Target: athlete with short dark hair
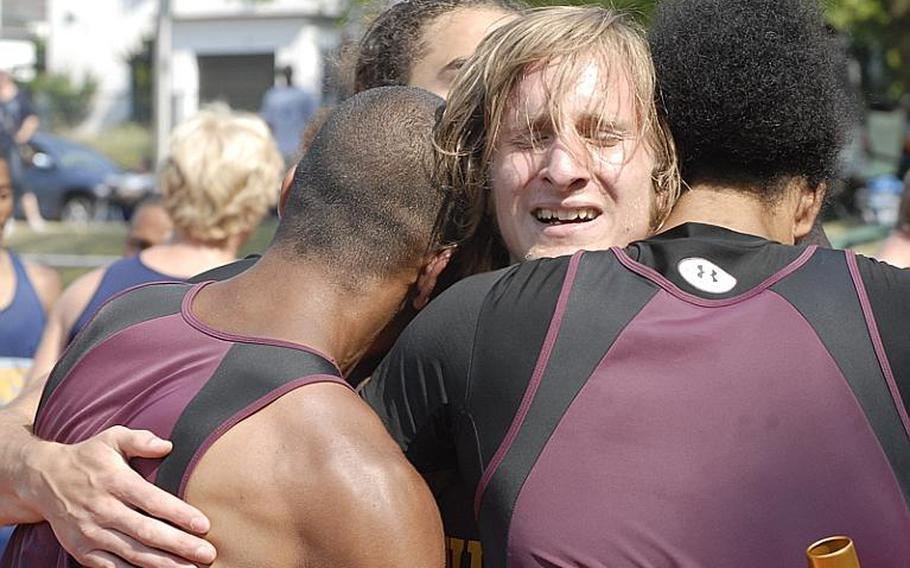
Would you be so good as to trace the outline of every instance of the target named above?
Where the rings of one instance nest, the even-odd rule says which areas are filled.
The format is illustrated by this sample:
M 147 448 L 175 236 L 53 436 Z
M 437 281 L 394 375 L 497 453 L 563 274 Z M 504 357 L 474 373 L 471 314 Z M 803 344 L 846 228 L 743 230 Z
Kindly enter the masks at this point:
M 137 459 L 133 465 L 149 480 L 198 507 L 213 521 L 208 539 L 219 548 L 219 565 L 376 567 L 383 566 L 442 567 L 444 559 L 441 525 L 431 494 L 371 411 L 342 379 L 407 300 L 427 294 L 414 284 L 445 264 L 433 252 L 433 231 L 444 195 L 431 180 L 432 127 L 440 99 L 420 89 L 382 88 L 356 96 L 337 107 L 298 166 L 274 241 L 264 256 L 243 274 L 224 282 L 150 284 L 127 293 L 106 304 L 63 356 L 48 381 L 35 422 L 35 434 L 47 440 L 74 445 L 116 425 L 147 429 L 174 442 L 174 451 L 164 460 Z M 22 567 L 65 565 L 67 555 L 49 523 L 19 526 L 1 565 Z M 156 553 L 113 542 L 110 549 L 131 563 L 145 562 Z M 84 549 L 75 560 L 96 565 L 112 559 L 107 554 Z
M 688 186 L 657 236 L 620 248 L 531 262 L 466 279 L 436 299 L 409 326 L 363 392 L 420 472 L 467 484 L 481 534 L 485 566 L 721 566 L 756 567 L 805 565 L 805 548 L 822 537 L 843 533 L 854 539 L 862 565 L 898 568 L 910 557 L 910 303 L 910 274 L 847 252 L 792 245 L 813 227 L 843 134 L 844 99 L 836 78 L 837 52 L 824 31 L 818 8 L 812 0 L 665 0 L 656 13 L 650 38 L 660 86 Z

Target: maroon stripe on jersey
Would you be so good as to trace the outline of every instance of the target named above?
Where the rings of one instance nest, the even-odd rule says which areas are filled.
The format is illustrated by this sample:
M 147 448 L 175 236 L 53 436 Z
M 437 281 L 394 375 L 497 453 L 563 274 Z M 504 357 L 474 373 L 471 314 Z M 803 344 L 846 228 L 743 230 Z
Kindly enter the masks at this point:
M 232 344 L 212 340 L 183 324 L 181 313 L 139 323 L 118 332 L 84 355 L 49 397 L 35 424 L 36 434 L 40 437 L 65 443 L 77 443 L 113 425 L 129 424 L 136 429 L 149 429 L 162 438 L 169 439 L 174 421 L 188 402 L 194 398 Z M 141 472 L 149 478 L 152 472 L 147 460 L 136 460 Z M 174 353 L 174 345 L 181 345 L 179 353 Z
M 699 306 L 710 307 L 719 307 L 734 304 L 751 298 L 759 294 L 769 287 L 796 271 L 808 262 L 817 249 L 817 245 L 811 245 L 798 257 L 785 267 L 772 275 L 753 288 L 739 295 L 722 299 L 710 299 L 700 297 L 682 290 L 663 275 L 650 267 L 639 263 L 630 258 L 623 249 L 614 246 L 610 249 L 624 266 L 636 273 L 654 282 L 668 292 L 685 301 Z
M 570 261 L 550 324 L 533 372 L 518 409 L 507 432 L 484 472 L 475 491 L 473 509 L 476 518 L 487 485 L 504 458 L 522 425 L 539 386 L 542 377 L 558 335 L 562 319 L 579 264 L 584 251 L 576 252 Z
M 626 328 L 565 413 L 523 485 L 510 522 L 509 566 L 678 566 L 682 567 L 733 566 L 750 568 L 805 565 L 805 546 L 825 535 L 846 533 L 855 540 L 864 565 L 886 568 L 905 566 L 910 554 L 910 518 L 893 471 L 847 382 L 808 322 L 791 305 L 772 292 L 726 307 L 693 305 L 661 291 Z
M 186 486 L 192 473 L 200 460 L 212 445 L 223 435 L 234 426 L 286 394 L 296 389 L 307 385 L 326 382 L 335 383 L 353 392 L 353 388 L 345 381 L 337 376 L 327 375 L 311 375 L 290 382 L 253 402 L 232 416 L 208 436 L 198 448 L 187 466 L 180 483 L 177 495 L 182 498 L 185 494 Z
M 910 420 L 890 364 L 885 353 L 883 343 L 876 324 L 870 301 L 858 268 L 855 254 L 850 251 L 844 251 L 851 276 L 859 298 L 869 334 L 877 357 L 893 400 L 895 406 L 908 437 L 910 437 Z

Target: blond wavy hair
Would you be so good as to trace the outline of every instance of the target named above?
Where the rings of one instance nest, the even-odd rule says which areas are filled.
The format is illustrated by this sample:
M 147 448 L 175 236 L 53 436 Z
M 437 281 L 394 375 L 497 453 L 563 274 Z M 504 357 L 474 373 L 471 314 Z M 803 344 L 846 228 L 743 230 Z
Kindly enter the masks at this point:
M 233 237 L 242 236 L 254 230 L 268 209 L 275 204 L 279 193 L 284 164 L 266 123 L 253 114 L 230 111 L 225 105 L 216 105 L 203 110 L 174 129 L 169 140 L 168 156 L 159 169 L 159 182 L 163 196 L 163 203 L 177 230 L 193 240 L 209 243 L 221 243 Z
M 500 131 L 514 91 L 523 78 L 536 70 L 547 69 L 550 115 L 555 131 L 564 131 L 575 126 L 561 124 L 559 106 L 576 84 L 581 70 L 592 61 L 599 63 L 605 95 L 601 104 L 603 121 L 610 120 L 605 111 L 609 98 L 606 88 L 611 73 L 623 73 L 631 84 L 640 139 L 647 144 L 654 158 L 651 231 L 655 230 L 662 224 L 681 191 L 674 143 L 666 123 L 655 104 L 656 79 L 648 45 L 642 29 L 617 11 L 597 6 L 570 7 L 562 6 L 536 9 L 503 25 L 486 37 L 464 67 L 449 93 L 447 104 L 436 130 L 435 139 L 440 182 L 451 188 L 455 199 L 439 223 L 441 231 L 447 241 L 461 246 L 464 255 L 474 257 L 462 261 L 467 265 L 466 272 L 495 268 L 508 262 L 508 254 L 499 236 L 491 206 L 489 169 Z

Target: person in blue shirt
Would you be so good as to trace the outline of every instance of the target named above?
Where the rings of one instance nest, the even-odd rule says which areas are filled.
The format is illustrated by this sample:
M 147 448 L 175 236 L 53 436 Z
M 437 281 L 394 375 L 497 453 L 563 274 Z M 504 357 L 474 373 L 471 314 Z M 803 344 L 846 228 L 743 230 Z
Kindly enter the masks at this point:
M 22 259 L 12 251 L 2 246 L 3 227 L 12 215 L 13 207 L 13 189 L 6 161 L 0 158 L 0 407 L 16 396 L 23 385 L 25 372 L 30 365 L 45 325 L 47 312 L 59 294 L 61 286 L 59 275 L 48 267 Z M 0 527 L 0 555 L 4 549 L 13 527 Z
M 294 159 L 301 133 L 319 106 L 317 98 L 312 92 L 294 85 L 293 78 L 293 69 L 289 66 L 285 66 L 276 73 L 279 82 L 265 93 L 262 102 L 260 114 L 269 126 L 286 163 L 290 163 Z
M 47 319 L 47 314 L 60 292 L 61 284 L 59 276 L 54 270 L 40 264 L 25 260 L 11 250 L 3 247 L 0 241 L 0 407 L 12 399 L 22 387 L 25 373 L 31 363 Z M 2 229 L 10 218 L 13 210 L 13 189 L 6 160 L 0 159 L 0 239 L 2 238 Z

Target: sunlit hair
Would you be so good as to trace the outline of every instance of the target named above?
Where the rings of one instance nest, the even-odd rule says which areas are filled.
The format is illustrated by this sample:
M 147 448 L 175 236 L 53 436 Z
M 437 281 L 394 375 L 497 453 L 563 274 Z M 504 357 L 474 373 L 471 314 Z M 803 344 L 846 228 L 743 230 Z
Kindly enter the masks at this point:
M 159 177 L 164 205 L 178 230 L 189 238 L 203 242 L 215 243 L 250 232 L 256 227 L 270 206 L 276 202 L 283 172 L 283 160 L 272 139 L 267 125 L 253 114 L 232 112 L 223 104 L 203 110 L 174 129 L 169 140 L 168 156 L 160 168 Z
M 563 132 L 575 126 L 561 123 L 560 105 L 576 86 L 581 72 L 592 60 L 598 64 L 604 95 L 598 114 L 606 123 L 610 118 L 606 112 L 611 94 L 606 87 L 612 74 L 623 73 L 631 84 L 639 139 L 647 145 L 655 160 L 651 229 L 656 230 L 666 217 L 679 194 L 680 185 L 673 142 L 665 122 L 655 106 L 655 77 L 648 47 L 641 29 L 617 11 L 596 6 L 579 7 L 553 7 L 537 9 L 500 27 L 485 38 L 453 84 L 436 136 L 440 181 L 452 188 L 457 198 L 451 205 L 447 220 L 439 220 L 449 241 L 459 243 L 472 260 L 465 260 L 469 271 L 491 268 L 507 263 L 508 254 L 498 235 L 492 211 L 489 172 L 492 158 L 506 114 L 513 110 L 515 89 L 524 77 L 534 71 L 546 69 L 548 74 L 548 104 L 554 132 Z

